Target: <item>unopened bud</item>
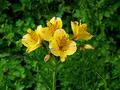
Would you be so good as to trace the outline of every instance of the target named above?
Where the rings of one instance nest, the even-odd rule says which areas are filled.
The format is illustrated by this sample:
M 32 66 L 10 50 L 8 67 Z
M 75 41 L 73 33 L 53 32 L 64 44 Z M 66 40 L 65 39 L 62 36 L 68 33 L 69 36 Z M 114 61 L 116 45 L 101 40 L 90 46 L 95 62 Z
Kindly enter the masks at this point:
M 94 47 L 89 44 L 84 44 L 86 45 L 81 45 L 80 48 L 81 52 L 83 49 L 94 49 Z
M 94 49 L 94 47 L 89 44 L 85 44 L 84 47 L 86 49 Z
M 50 59 L 50 55 L 48 53 L 44 58 L 45 63 L 46 62 Z

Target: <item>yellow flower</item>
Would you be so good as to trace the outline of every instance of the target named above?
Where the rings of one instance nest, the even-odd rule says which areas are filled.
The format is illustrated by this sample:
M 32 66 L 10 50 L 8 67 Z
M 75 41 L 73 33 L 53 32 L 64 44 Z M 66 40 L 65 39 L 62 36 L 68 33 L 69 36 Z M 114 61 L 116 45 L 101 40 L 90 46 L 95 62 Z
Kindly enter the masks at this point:
M 80 23 L 79 25 L 77 21 L 73 21 L 75 22 L 71 21 L 71 26 L 73 33 L 73 39 L 76 40 L 81 40 L 79 39 L 84 40 L 88 40 L 92 38 L 93 36 L 89 33 L 87 31 L 87 24 L 82 24 Z
M 70 40 L 69 39 L 68 35 L 63 29 L 59 29 L 55 31 L 54 34 L 53 38 L 49 44 L 49 47 L 52 54 L 56 56 L 60 56 L 60 60 L 63 62 L 64 62 L 66 57 L 68 56 L 66 55 L 71 55 L 75 53 L 77 49 L 76 44 L 74 41 Z
M 62 27 L 62 20 L 58 17 L 54 17 L 49 21 L 47 23 L 47 27 L 42 28 L 42 30 L 40 32 L 41 37 L 45 40 L 48 41 L 50 41 L 53 36 L 54 33 L 57 29 L 61 29 Z
M 38 26 L 36 30 L 34 31 L 30 29 L 27 30 L 28 33 L 27 34 L 23 36 L 22 40 L 22 44 L 27 47 L 26 53 L 27 51 L 29 53 L 41 46 L 42 39 L 41 38 L 39 33 L 40 31 L 41 26 Z M 39 29 L 38 30 L 38 28 L 39 28 Z

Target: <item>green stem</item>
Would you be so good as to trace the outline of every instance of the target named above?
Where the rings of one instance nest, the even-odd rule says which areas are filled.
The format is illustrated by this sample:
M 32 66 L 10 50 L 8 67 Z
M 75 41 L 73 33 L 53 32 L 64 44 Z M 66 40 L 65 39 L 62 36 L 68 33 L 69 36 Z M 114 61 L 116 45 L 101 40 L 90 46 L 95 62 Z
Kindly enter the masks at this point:
M 56 90 L 56 76 L 58 71 L 58 67 L 60 63 L 60 59 L 59 61 L 56 59 L 59 59 L 54 57 L 53 63 L 53 67 L 52 78 L 52 90 Z
M 56 90 L 56 70 L 54 70 L 53 73 L 53 85 L 52 90 Z
M 104 86 L 105 90 L 109 90 L 107 88 L 107 83 L 105 79 L 98 73 L 96 72 L 97 75 L 103 80 L 104 84 Z

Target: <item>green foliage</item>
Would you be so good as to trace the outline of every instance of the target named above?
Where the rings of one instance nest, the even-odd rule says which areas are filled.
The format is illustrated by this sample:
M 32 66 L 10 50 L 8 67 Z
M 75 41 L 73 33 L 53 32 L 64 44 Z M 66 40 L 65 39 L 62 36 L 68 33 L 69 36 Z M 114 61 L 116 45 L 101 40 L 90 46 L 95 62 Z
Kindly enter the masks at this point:
M 49 90 L 52 86 L 52 72 L 55 68 L 50 68 L 57 62 L 53 62 L 54 57 L 51 57 L 48 63 L 45 63 L 43 59 L 47 52 L 44 48 L 40 48 L 37 50 L 27 55 L 25 51 L 26 48 L 22 45 L 21 40 L 22 37 L 26 32 L 29 27 L 35 29 L 37 25 L 41 24 L 44 26 L 46 25 L 46 21 L 54 16 L 58 16 L 62 18 L 63 22 L 63 26 L 68 33 L 72 34 L 71 26 L 70 25 L 70 21 L 75 20 L 84 22 L 88 24 L 88 31 L 95 36 L 91 40 L 84 43 L 89 43 L 95 47 L 95 50 L 85 50 L 76 52 L 73 56 L 68 57 L 65 63 L 58 65 L 57 71 L 57 90 L 120 90 L 120 51 L 119 44 L 120 37 L 119 33 L 120 27 L 119 23 L 120 21 L 119 13 L 120 5 L 120 1 L 118 0 L 60 0 L 0 0 L 0 90 L 30 90 L 28 89 L 35 90 Z M 79 43 L 82 44 L 84 42 Z

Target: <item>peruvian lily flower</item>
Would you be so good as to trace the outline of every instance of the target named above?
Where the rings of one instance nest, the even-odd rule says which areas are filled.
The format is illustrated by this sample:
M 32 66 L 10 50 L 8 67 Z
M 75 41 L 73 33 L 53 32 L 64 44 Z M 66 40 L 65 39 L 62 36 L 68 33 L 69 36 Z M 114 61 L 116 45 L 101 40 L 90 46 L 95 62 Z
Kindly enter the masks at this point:
M 68 56 L 66 55 L 71 55 L 75 53 L 77 49 L 76 44 L 74 41 L 70 40 L 69 41 L 69 37 L 67 33 L 62 29 L 59 29 L 55 31 L 54 34 L 53 38 L 52 39 L 50 43 L 49 41 L 49 47 L 52 54 L 56 56 L 60 56 L 61 63 L 62 62 L 64 62 L 66 57 Z
M 62 27 L 62 20 L 58 17 L 54 17 L 49 21 L 47 21 L 47 27 L 44 27 L 40 32 L 41 37 L 45 40 L 48 41 L 50 41 L 52 38 L 54 33 L 57 29 L 61 29 Z
M 22 40 L 22 44 L 27 47 L 27 48 L 26 52 L 30 53 L 31 52 L 39 47 L 43 46 L 41 45 L 42 41 L 42 39 L 40 35 L 40 28 L 43 28 L 40 26 L 39 25 L 35 31 L 34 31 L 30 29 L 27 30 L 27 34 L 23 36 Z
M 71 26 L 73 33 L 73 39 L 76 40 L 88 40 L 92 38 L 93 36 L 89 33 L 87 31 L 87 24 L 81 24 L 81 21 L 79 25 L 77 21 L 71 21 Z

